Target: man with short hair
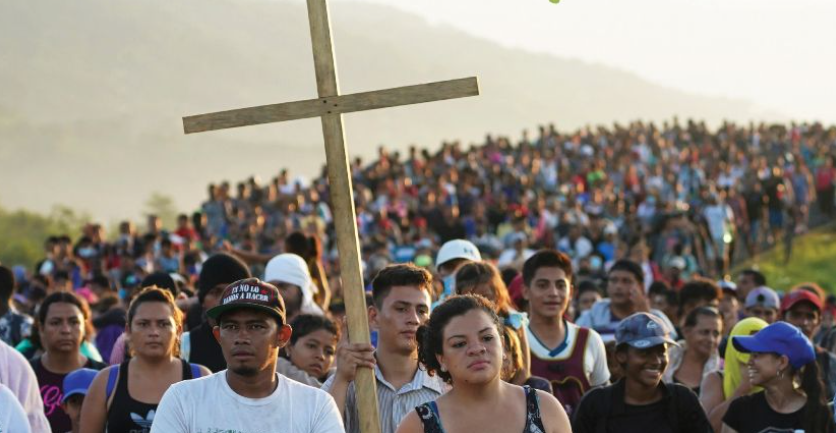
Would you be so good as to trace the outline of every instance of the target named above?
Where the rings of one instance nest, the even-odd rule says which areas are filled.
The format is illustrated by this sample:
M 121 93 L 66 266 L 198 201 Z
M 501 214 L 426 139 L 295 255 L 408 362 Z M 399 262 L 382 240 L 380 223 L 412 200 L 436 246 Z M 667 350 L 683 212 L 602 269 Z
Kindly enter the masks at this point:
M 607 293 L 609 297 L 598 302 L 589 310 L 585 311 L 577 321 L 577 325 L 590 328 L 599 333 L 605 343 L 615 341 L 615 331 L 622 320 L 637 312 L 647 311 L 661 319 L 671 331 L 672 338 L 676 339 L 677 335 L 672 324 L 666 315 L 661 311 L 650 308 L 644 289 L 644 272 L 640 265 L 630 260 L 619 260 L 610 268 L 607 279 Z
M 591 388 L 606 385 L 610 377 L 604 345 L 600 335 L 593 330 L 575 325 L 565 320 L 564 316 L 572 299 L 572 261 L 566 254 L 551 250 L 541 250 L 525 261 L 523 266 L 524 296 L 529 304 L 530 321 L 525 330 L 531 353 L 531 374 L 551 381 L 553 392 L 570 416 L 584 394 Z
M 781 304 L 781 316 L 783 320 L 797 327 L 811 342 L 821 323 L 822 310 L 824 306 L 819 296 L 804 289 L 795 289 L 783 297 Z M 820 375 L 826 389 L 825 400 L 830 401 L 836 394 L 836 355 L 813 343 L 816 351 L 816 359 L 819 366 Z
M 249 269 L 242 261 L 231 255 L 221 253 L 212 256 L 203 263 L 198 282 L 198 299 L 202 308 L 201 314 L 218 305 L 222 294 L 227 286 L 233 282 L 251 277 Z M 213 334 L 214 322 L 205 317 L 199 326 L 183 334 L 181 341 L 181 357 L 188 362 L 203 365 L 215 373 L 224 370 L 227 366 L 222 350 Z
M 197 380 L 182 381 L 171 386 L 160 401 L 150 433 L 262 432 L 303 433 L 343 433 L 343 426 L 333 399 L 323 391 L 291 380 L 276 372 L 278 351 L 289 342 L 293 330 L 285 322 L 285 308 L 277 288 L 256 278 L 248 278 L 231 284 L 224 290 L 217 305 L 206 313 L 219 324 L 213 328 L 213 334 L 221 346 L 228 369 Z
M 684 385 L 663 382 L 662 378 L 668 364 L 667 346 L 677 344 L 670 336 L 670 329 L 659 317 L 641 312 L 626 318 L 618 324 L 615 335 L 617 345 L 615 357 L 625 377 L 613 385 L 595 389 L 585 395 L 575 413 L 572 425 L 574 433 L 617 432 L 649 432 L 710 433 L 712 429 L 696 395 Z
M 737 281 L 737 289 L 738 299 L 744 303 L 750 291 L 758 287 L 766 286 L 767 282 L 766 277 L 759 271 L 752 269 L 745 269 L 739 273 Z
M 333 396 L 343 415 L 347 433 L 361 433 L 360 429 L 354 380 L 358 368 L 373 368 L 376 377 L 381 433 L 394 433 L 403 418 L 417 406 L 436 399 L 445 391 L 445 385 L 438 376 L 429 376 L 418 362 L 416 334 L 420 325 L 425 323 L 429 318 L 432 277 L 428 271 L 410 264 L 398 264 L 384 267 L 372 281 L 372 304 L 368 309 L 370 325 L 378 332 L 377 349 L 368 344 L 342 342 L 338 348 L 337 371 L 321 387 Z
M 750 317 L 758 317 L 770 324 L 778 320 L 778 316 L 780 300 L 776 292 L 770 288 L 765 286 L 761 286 L 750 291 L 746 297 L 744 307 L 746 315 Z
M 678 315 L 680 322 L 680 326 L 682 326 L 688 315 L 692 310 L 705 306 L 719 308 L 720 301 L 723 297 L 723 293 L 719 287 L 712 281 L 700 278 L 695 278 L 684 285 L 679 294 L 679 310 Z

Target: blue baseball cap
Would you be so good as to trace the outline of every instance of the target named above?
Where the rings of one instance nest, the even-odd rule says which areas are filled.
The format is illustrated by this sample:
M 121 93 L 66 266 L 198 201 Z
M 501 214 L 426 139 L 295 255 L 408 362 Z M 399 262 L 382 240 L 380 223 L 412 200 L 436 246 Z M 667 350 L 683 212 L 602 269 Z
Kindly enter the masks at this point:
M 678 345 L 674 340 L 670 338 L 670 331 L 665 323 L 658 317 L 654 315 L 642 312 L 636 313 L 622 320 L 616 329 L 615 334 L 617 345 L 627 344 L 635 348 L 642 349 L 656 346 L 664 344 Z
M 62 403 L 65 403 L 69 397 L 77 394 L 86 395 L 91 384 L 98 373 L 98 371 L 87 368 L 81 368 L 70 373 L 63 379 L 63 394 Z
M 772 353 L 787 356 L 792 366 L 796 369 L 815 361 L 815 350 L 809 339 L 796 327 L 780 320 L 762 329 L 752 336 L 735 336 L 732 340 L 733 345 L 741 353 Z

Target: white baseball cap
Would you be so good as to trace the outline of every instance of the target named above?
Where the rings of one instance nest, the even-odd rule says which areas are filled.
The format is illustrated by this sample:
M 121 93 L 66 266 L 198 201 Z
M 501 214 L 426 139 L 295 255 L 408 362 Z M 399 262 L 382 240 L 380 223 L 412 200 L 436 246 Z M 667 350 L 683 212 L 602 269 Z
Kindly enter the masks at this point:
M 670 259 L 668 264 L 669 268 L 675 268 L 680 270 L 684 270 L 687 266 L 686 262 L 684 258 L 680 256 L 677 256 Z
M 449 261 L 456 259 L 465 259 L 473 261 L 481 261 L 482 259 L 481 255 L 477 247 L 469 241 L 461 239 L 454 239 L 443 244 L 439 250 L 436 259 L 436 267 L 440 266 Z

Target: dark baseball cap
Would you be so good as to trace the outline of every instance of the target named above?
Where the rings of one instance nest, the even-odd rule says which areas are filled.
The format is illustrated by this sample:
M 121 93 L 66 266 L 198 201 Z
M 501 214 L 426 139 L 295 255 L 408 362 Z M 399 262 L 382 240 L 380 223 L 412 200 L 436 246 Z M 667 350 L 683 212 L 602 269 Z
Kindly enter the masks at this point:
M 282 324 L 286 324 L 286 315 L 284 302 L 277 287 L 273 285 L 262 281 L 257 278 L 248 278 L 234 282 L 225 288 L 222 294 L 220 304 L 207 311 L 207 315 L 211 318 L 217 320 L 220 315 L 224 313 L 235 309 L 246 308 L 261 310 L 270 314 L 280 319 Z
M 661 319 L 654 315 L 641 312 L 632 315 L 621 321 L 616 330 L 615 334 L 617 345 L 626 344 L 635 348 L 642 349 L 648 348 L 664 344 L 678 345 L 674 340 L 670 338 L 670 331 L 667 325 Z

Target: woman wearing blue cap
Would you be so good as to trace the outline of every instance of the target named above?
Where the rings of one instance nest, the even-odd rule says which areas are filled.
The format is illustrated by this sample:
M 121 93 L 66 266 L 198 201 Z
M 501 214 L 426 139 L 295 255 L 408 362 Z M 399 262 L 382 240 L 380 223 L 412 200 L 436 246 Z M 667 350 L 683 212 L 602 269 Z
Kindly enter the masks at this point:
M 572 425 L 574 433 L 711 433 L 712 429 L 696 395 L 687 387 L 674 383 L 664 383 L 662 379 L 668 364 L 667 347 L 677 344 L 670 338 L 670 331 L 665 323 L 653 314 L 636 313 L 622 320 L 615 333 L 617 343 L 615 357 L 625 376 L 613 385 L 591 390 L 583 398 L 575 411 Z
M 795 327 L 785 322 L 776 322 L 752 336 L 735 337 L 732 342 L 738 351 L 752 354 L 747 365 L 750 380 L 753 385 L 763 387 L 765 391 L 740 397 L 731 403 L 723 420 L 723 433 L 789 432 L 832 433 L 836 430 L 832 414 L 827 406 L 816 360 L 815 351 L 809 340 Z

